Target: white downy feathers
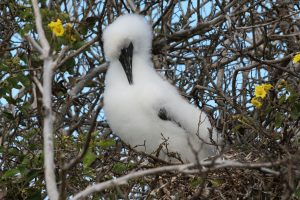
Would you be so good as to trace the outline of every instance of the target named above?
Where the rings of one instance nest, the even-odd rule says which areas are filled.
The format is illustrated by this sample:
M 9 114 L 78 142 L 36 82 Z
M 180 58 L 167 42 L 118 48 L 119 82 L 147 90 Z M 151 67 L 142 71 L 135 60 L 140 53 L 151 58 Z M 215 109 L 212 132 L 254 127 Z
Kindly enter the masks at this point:
M 129 14 L 120 17 L 107 27 L 103 34 L 104 48 L 105 54 L 109 60 L 110 64 L 106 76 L 106 86 L 104 94 L 104 109 L 107 120 L 113 132 L 119 136 L 123 141 L 139 151 L 143 151 L 169 162 L 180 162 L 175 156 L 177 152 L 183 162 L 194 162 L 216 154 L 215 152 L 216 148 L 212 143 L 211 138 L 216 139 L 216 131 L 209 131 L 212 127 L 206 114 L 190 104 L 180 96 L 175 87 L 160 77 L 153 67 L 151 59 L 152 30 L 150 26 L 141 15 Z M 132 56 L 132 60 L 127 58 Z M 214 133 L 211 137 L 210 132 Z

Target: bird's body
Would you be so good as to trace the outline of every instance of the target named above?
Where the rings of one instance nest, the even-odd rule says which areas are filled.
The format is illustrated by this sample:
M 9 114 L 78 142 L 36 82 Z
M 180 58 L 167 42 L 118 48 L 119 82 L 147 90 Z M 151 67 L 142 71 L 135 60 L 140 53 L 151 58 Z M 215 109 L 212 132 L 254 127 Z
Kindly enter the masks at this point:
M 170 162 L 178 162 L 174 153 L 178 153 L 180 160 L 184 162 L 194 162 L 215 154 L 215 146 L 211 145 L 211 125 L 206 114 L 184 100 L 177 91 L 175 87 L 165 80 L 154 70 L 150 54 L 152 35 L 151 28 L 140 15 L 126 15 L 119 18 L 104 31 L 104 49 L 106 54 L 110 60 L 110 64 L 106 76 L 106 86 L 104 94 L 104 109 L 107 120 L 111 128 L 123 141 L 139 151 L 143 151 Z M 124 67 L 124 62 L 120 57 L 122 49 L 126 48 L 129 44 L 133 44 L 132 61 L 129 75 L 127 72 L 128 68 Z

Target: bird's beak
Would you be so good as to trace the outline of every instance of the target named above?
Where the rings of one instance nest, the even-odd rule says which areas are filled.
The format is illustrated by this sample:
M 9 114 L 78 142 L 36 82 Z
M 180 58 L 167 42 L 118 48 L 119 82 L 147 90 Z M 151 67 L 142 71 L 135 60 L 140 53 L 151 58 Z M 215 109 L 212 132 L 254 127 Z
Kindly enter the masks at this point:
M 132 66 L 133 48 L 134 48 L 132 43 L 130 43 L 128 47 L 121 50 L 121 54 L 119 58 L 119 60 L 121 63 L 127 77 L 128 81 L 130 85 L 133 83 L 132 74 Z

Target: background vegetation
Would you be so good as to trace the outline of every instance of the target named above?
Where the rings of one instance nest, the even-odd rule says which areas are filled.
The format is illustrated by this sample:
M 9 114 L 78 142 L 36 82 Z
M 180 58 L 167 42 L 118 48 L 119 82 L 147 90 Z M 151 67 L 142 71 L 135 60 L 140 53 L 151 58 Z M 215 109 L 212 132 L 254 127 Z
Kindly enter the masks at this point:
M 155 158 L 133 151 L 120 141 L 110 130 L 102 110 L 105 72 L 108 66 L 106 62 L 101 39 L 104 28 L 119 16 L 125 13 L 139 13 L 152 23 L 154 36 L 153 45 L 153 61 L 156 69 L 176 86 L 186 99 L 208 113 L 215 120 L 215 124 L 224 138 L 226 145 L 221 155 L 229 162 L 197 165 L 186 170 L 170 170 L 129 180 L 125 185 L 106 188 L 88 195 L 87 199 L 198 199 L 235 199 L 240 198 L 251 199 L 300 199 L 300 121 L 300 64 L 292 60 L 300 50 L 299 40 L 300 32 L 300 11 L 299 2 L 295 0 L 229 0 L 142 1 L 118 0 L 40 0 L 39 5 L 46 37 L 51 47 L 50 56 L 56 61 L 52 85 L 52 97 L 55 173 L 60 199 L 70 198 L 92 184 L 99 183 L 137 171 L 170 165 Z M 8 0 L 1 0 L 0 7 L 0 199 L 45 199 L 48 194 L 46 188 L 44 170 L 44 159 L 50 152 L 43 152 L 43 123 L 47 114 L 42 97 L 43 77 L 48 75 L 44 70 L 43 58 L 34 46 L 32 40 L 40 42 L 31 1 L 25 0 L 12 1 Z M 61 37 L 54 34 L 48 24 L 57 20 L 61 20 L 64 32 Z M 255 93 L 255 88 L 263 83 L 272 85 L 263 98 Z M 262 105 L 254 106 L 250 101 L 256 96 Z

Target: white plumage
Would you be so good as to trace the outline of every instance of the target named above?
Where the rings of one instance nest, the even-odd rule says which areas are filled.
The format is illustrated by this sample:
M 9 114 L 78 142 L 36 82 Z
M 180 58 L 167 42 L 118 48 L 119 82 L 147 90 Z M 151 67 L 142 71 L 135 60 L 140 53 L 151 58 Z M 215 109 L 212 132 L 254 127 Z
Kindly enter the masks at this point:
M 175 87 L 165 80 L 164 81 L 154 69 L 151 59 L 152 32 L 151 27 L 142 16 L 132 14 L 128 14 L 118 18 L 106 28 L 103 34 L 104 48 L 105 54 L 109 60 L 110 64 L 106 76 L 106 85 L 104 95 L 104 109 L 107 120 L 111 128 L 123 141 L 139 151 L 143 151 L 169 162 L 179 162 L 173 156 L 176 151 L 183 162 L 194 162 L 198 159 L 201 160 L 209 156 L 215 155 L 215 146 L 211 144 L 210 133 L 211 125 L 206 114 L 184 100 L 177 91 Z M 128 47 L 131 42 L 133 46 L 132 66 L 132 85 L 122 62 L 120 62 L 121 50 Z M 215 134 L 211 138 L 216 139 Z

